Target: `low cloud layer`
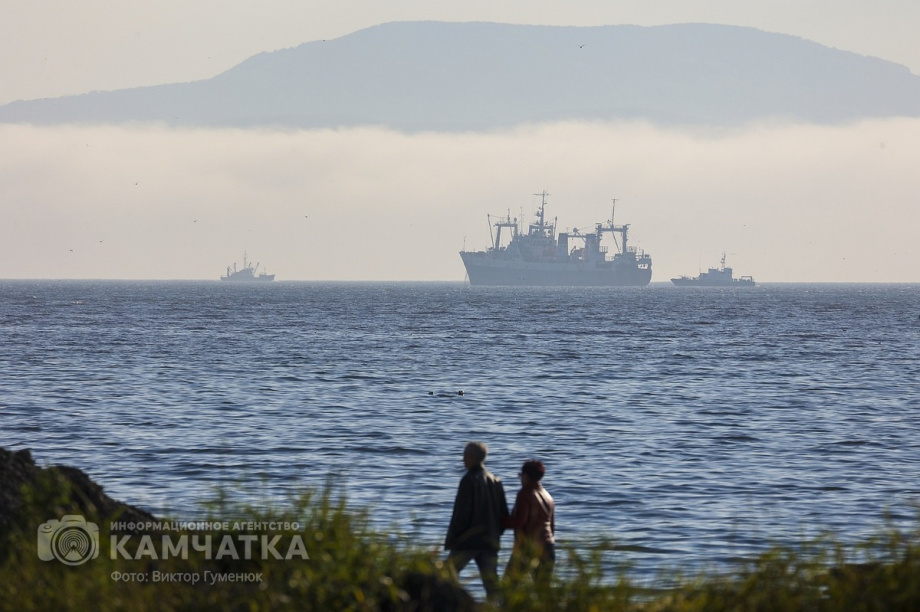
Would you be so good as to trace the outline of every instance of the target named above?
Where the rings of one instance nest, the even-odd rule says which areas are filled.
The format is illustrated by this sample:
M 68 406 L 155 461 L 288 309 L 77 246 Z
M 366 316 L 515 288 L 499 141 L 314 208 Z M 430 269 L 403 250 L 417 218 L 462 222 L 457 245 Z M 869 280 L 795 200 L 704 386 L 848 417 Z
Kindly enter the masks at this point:
M 920 195 L 920 120 L 885 120 L 833 127 L 763 125 L 721 132 L 663 130 L 643 124 L 561 123 L 493 133 L 407 135 L 374 128 L 332 131 L 181 130 L 154 127 L 62 127 L 0 126 L 0 278 L 215 279 L 245 251 L 281 280 L 462 280 L 465 274 L 457 251 L 490 244 L 486 214 L 511 214 L 529 223 L 540 199 L 533 193 L 549 190 L 547 214 L 558 219 L 559 228 L 588 228 L 611 217 L 611 198 L 617 198 L 616 222 L 631 224 L 631 241 L 652 255 L 655 282 L 715 265 L 724 250 L 737 272 L 768 282 L 918 282 Z

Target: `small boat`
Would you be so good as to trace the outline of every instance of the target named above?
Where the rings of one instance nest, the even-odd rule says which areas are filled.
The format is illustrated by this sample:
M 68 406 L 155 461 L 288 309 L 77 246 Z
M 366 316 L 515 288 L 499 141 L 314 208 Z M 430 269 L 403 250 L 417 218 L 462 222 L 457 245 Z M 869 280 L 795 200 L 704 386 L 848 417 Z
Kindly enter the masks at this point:
M 726 254 L 723 252 L 719 268 L 709 268 L 708 272 L 702 272 L 699 276 L 691 278 L 686 276 L 671 279 L 672 283 L 677 286 L 721 287 L 751 287 L 755 286 L 755 280 L 750 276 L 742 276 L 738 278 L 733 278 L 733 269 L 730 267 L 726 267 Z
M 276 275 L 272 274 L 267 274 L 266 272 L 258 273 L 259 263 L 254 264 L 247 259 L 247 255 L 244 251 L 243 266 L 239 270 L 235 261 L 232 267 L 228 266 L 226 276 L 220 276 L 220 281 L 245 282 L 262 282 L 273 281 Z

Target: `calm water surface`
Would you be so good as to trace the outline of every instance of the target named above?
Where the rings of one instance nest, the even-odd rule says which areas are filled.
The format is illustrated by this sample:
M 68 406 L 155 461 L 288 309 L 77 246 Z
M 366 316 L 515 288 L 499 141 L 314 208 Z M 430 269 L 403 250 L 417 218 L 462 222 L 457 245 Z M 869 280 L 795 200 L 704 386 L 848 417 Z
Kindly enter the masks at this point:
M 371 507 L 380 527 L 395 525 L 426 546 L 440 546 L 448 522 L 466 440 L 479 439 L 490 445 L 489 468 L 504 479 L 513 500 L 520 462 L 536 456 L 547 464 L 546 486 L 557 500 L 559 541 L 577 546 L 607 537 L 631 549 L 621 555 L 641 568 L 709 566 L 829 530 L 842 539 L 861 539 L 884 528 L 886 513 L 898 525 L 914 527 L 920 490 L 920 285 L 768 285 L 749 290 L 691 289 L 656 285 L 641 289 L 498 289 L 449 284 L 278 283 L 246 286 L 215 282 L 0 282 L 0 447 L 30 448 L 39 464 L 63 463 L 80 467 L 115 497 L 173 517 L 199 518 L 217 486 L 231 486 L 243 500 L 276 500 L 337 475 L 352 504 Z

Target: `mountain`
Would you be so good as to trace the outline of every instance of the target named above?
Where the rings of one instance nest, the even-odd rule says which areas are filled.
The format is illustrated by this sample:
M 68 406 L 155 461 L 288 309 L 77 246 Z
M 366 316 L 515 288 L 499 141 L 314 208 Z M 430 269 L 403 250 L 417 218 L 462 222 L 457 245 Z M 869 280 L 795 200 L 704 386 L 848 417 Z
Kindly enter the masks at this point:
M 770 117 L 823 124 L 889 116 L 920 116 L 920 78 L 896 63 L 830 48 L 796 37 L 733 26 L 690 24 L 650 27 L 628 26 L 572 27 L 514 25 L 486 23 L 404 22 L 380 25 L 333 40 L 310 42 L 293 48 L 255 55 L 233 68 L 208 80 L 11 103 L 0 107 L 0 123 L 25 122 L 34 124 L 152 122 L 181 126 L 277 126 L 309 128 L 379 125 L 401 130 L 477 130 L 507 127 L 523 123 L 578 119 L 604 120 L 642 119 L 661 124 L 734 125 Z

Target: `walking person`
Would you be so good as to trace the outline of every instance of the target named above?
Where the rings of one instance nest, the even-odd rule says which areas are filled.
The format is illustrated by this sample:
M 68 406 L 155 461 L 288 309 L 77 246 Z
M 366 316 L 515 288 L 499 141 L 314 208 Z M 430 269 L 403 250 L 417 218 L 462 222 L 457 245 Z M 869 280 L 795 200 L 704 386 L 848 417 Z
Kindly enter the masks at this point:
M 489 472 L 484 466 L 488 450 L 485 444 L 478 442 L 470 442 L 464 447 L 463 462 L 467 471 L 460 481 L 444 546 L 450 551 L 448 559 L 458 573 L 473 559 L 476 563 L 488 598 L 495 599 L 498 593 L 497 561 L 501 535 L 504 530 L 504 522 L 509 514 L 504 490 L 501 480 Z
M 529 460 L 524 462 L 520 474 L 521 488 L 518 492 L 512 512 L 504 525 L 515 529 L 515 541 L 513 551 L 505 573 L 513 575 L 531 570 L 535 580 L 548 580 L 551 576 L 555 562 L 555 502 L 541 482 L 545 474 L 545 466 L 539 460 Z

